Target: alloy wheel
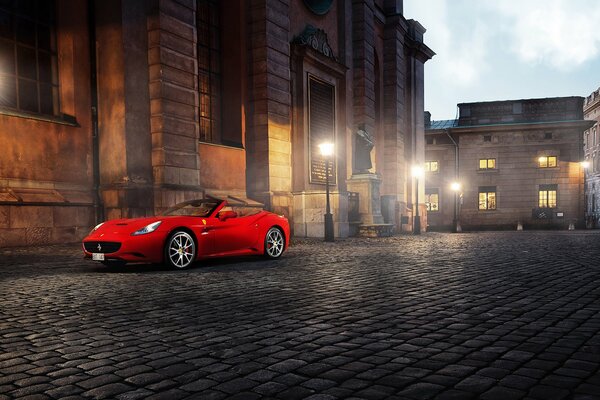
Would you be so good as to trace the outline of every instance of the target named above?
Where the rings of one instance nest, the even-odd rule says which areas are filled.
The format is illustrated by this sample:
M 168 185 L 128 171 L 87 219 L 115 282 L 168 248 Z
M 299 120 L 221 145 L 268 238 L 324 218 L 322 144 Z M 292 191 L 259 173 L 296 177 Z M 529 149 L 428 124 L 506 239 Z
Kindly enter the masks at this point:
M 285 240 L 282 233 L 280 229 L 273 227 L 272 226 L 267 233 L 265 240 L 265 253 L 268 257 L 272 258 L 276 258 L 280 257 L 284 250 Z
M 193 239 L 187 232 L 179 231 L 172 235 L 168 243 L 166 254 L 168 263 L 173 267 L 180 269 L 183 269 L 187 267 L 194 261 L 196 253 L 195 244 Z

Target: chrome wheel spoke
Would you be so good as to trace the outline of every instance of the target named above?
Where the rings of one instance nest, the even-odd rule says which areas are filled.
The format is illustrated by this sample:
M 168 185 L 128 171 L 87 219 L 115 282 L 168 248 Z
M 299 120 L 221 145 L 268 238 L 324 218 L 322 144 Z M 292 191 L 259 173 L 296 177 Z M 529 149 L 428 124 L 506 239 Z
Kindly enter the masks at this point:
M 284 240 L 282 234 L 279 229 L 273 228 L 267 233 L 266 242 L 266 251 L 268 255 L 275 258 L 281 255 L 283 250 Z
M 190 235 L 184 232 L 179 232 L 170 239 L 168 250 L 168 257 L 172 265 L 178 268 L 185 268 L 194 261 L 195 255 L 195 245 Z

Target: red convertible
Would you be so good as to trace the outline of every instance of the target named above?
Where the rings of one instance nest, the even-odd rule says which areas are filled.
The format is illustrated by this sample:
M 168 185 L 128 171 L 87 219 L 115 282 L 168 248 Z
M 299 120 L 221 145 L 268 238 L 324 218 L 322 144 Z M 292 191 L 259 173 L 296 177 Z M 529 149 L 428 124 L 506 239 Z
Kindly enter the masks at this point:
M 213 257 L 247 255 L 262 255 L 272 259 L 279 258 L 288 246 L 290 234 L 289 223 L 285 217 L 263 210 L 260 204 L 250 200 L 233 197 L 219 198 L 208 196 L 206 198 L 188 201 L 175 205 L 161 216 L 107 221 L 97 225 L 83 241 L 83 249 L 86 257 L 110 265 L 123 265 L 127 263 L 163 263 L 177 269 L 188 268 L 195 260 Z

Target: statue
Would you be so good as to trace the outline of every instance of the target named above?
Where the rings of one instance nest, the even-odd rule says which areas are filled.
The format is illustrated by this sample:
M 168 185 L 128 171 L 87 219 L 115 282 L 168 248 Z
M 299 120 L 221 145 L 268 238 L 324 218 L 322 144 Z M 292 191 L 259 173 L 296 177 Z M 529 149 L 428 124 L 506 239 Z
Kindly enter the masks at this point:
M 371 157 L 370 153 L 374 146 L 374 140 L 373 136 L 363 129 L 359 129 L 356 134 L 355 143 L 354 159 L 355 171 L 358 173 L 369 173 L 369 169 L 372 169 Z

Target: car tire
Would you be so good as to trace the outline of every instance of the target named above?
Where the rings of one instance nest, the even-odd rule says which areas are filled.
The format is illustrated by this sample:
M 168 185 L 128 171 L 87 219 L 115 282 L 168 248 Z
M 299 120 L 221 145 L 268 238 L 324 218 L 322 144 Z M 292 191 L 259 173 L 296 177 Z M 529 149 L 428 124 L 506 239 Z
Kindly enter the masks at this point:
M 165 244 L 164 251 L 164 260 L 166 265 L 174 269 L 183 269 L 187 268 L 195 261 L 197 252 L 196 251 L 196 245 L 194 240 L 188 232 L 181 230 L 179 230 L 172 233 L 168 238 Z
M 265 236 L 264 245 L 264 254 L 266 258 L 272 259 L 276 259 L 280 257 L 283 253 L 285 248 L 285 237 L 281 229 L 276 227 L 271 227 L 267 232 Z

